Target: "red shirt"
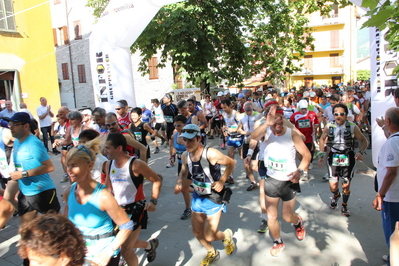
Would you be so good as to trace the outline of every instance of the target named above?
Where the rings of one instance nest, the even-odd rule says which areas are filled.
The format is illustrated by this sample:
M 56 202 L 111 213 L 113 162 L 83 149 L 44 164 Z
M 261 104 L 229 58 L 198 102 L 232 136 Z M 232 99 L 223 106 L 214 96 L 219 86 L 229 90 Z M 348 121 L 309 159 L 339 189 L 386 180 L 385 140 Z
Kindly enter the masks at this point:
M 120 117 L 119 115 L 118 119 L 117 117 L 119 125 L 124 129 L 128 129 L 129 126 L 132 122 L 130 117 L 130 113 L 128 112 L 124 117 Z
M 300 111 L 298 111 L 291 115 L 290 121 L 291 121 L 295 126 L 306 138 L 305 143 L 312 143 L 313 141 L 313 136 L 312 138 L 314 124 L 315 125 L 319 124 L 319 121 L 315 112 L 311 111 L 308 111 L 307 114 L 303 115 Z

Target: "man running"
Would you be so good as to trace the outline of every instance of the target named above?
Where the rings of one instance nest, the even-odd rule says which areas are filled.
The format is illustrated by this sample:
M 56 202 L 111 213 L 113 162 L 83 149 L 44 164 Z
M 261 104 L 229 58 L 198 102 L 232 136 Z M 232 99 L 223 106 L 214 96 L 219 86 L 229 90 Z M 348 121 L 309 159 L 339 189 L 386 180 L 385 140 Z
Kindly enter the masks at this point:
M 332 110 L 336 120 L 327 124 L 320 139 L 319 146 L 321 151 L 323 151 L 326 144 L 330 149 L 327 159 L 329 178 L 330 190 L 333 194 L 333 197 L 330 203 L 330 208 L 335 209 L 341 196 L 338 186 L 339 178 L 342 178 L 342 184 L 343 200 L 341 209 L 341 213 L 345 216 L 350 216 L 350 212 L 348 209 L 347 205 L 350 194 L 350 184 L 354 174 L 355 161 L 357 160 L 362 161 L 364 152 L 367 148 L 368 144 L 367 140 L 358 127 L 353 123 L 347 120 L 348 108 L 345 104 L 335 104 Z M 361 145 L 359 150 L 355 155 L 354 148 L 354 139 L 361 140 Z M 319 167 L 323 167 L 324 161 L 324 156 L 319 159 Z
M 154 260 L 156 255 L 156 249 L 158 246 L 158 239 L 153 239 L 148 242 L 138 239 L 141 228 L 146 229 L 148 216 L 146 211 L 155 212 L 162 182 L 158 175 L 144 162 L 126 154 L 127 141 L 120 133 L 110 133 L 107 137 L 104 150 L 110 161 L 106 166 L 106 184 L 109 191 L 113 193 L 118 204 L 123 208 L 134 223 L 133 231 L 127 240 L 121 246 L 122 255 L 129 266 L 138 266 L 138 259 L 133 249 L 140 247 L 145 249 L 147 253 L 147 260 L 150 262 Z M 149 203 L 145 203 L 144 184 L 144 178 L 152 182 L 152 194 Z
M 296 194 L 300 192 L 299 181 L 301 174 L 303 174 L 303 169 L 307 169 L 310 162 L 310 153 L 300 136 L 297 132 L 283 125 L 284 111 L 276 106 L 271 106 L 266 109 L 267 117 L 266 122 L 258 127 L 251 136 L 255 139 L 262 137 L 265 131 L 264 140 L 265 144 L 264 155 L 265 164 L 267 168 L 267 177 L 265 180 L 265 197 L 268 220 L 268 226 L 273 239 L 273 245 L 270 251 L 271 255 L 275 257 L 280 255 L 285 246 L 280 236 L 280 225 L 278 219 L 278 206 L 281 198 L 282 202 L 282 216 L 285 221 L 294 225 L 296 237 L 300 241 L 304 239 L 306 234 L 302 219 L 299 215 L 294 212 L 296 200 Z M 298 167 L 296 165 L 296 151 L 302 155 L 302 159 Z
M 188 191 L 191 184 L 195 187 L 192 197 L 192 217 L 191 217 L 193 232 L 200 244 L 206 248 L 208 252 L 206 257 L 201 261 L 200 265 L 203 266 L 209 265 L 214 261 L 218 260 L 220 256 L 219 251 L 212 246 L 211 242 L 214 241 L 222 240 L 225 248 L 226 254 L 231 255 L 235 249 L 235 245 L 232 238 L 233 232 L 228 228 L 224 232 L 218 231 L 218 227 L 222 212 L 226 212 L 227 195 L 229 190 L 223 186 L 225 182 L 235 166 L 235 161 L 215 149 L 203 146 L 201 142 L 201 134 L 200 129 L 197 125 L 191 124 L 183 127 L 183 132 L 180 136 L 185 143 L 186 149 L 182 156 L 182 168 L 175 189 L 175 194 L 178 194 L 181 190 Z M 222 176 L 220 166 L 222 165 L 227 166 Z M 187 177 L 189 173 L 191 174 L 188 180 Z

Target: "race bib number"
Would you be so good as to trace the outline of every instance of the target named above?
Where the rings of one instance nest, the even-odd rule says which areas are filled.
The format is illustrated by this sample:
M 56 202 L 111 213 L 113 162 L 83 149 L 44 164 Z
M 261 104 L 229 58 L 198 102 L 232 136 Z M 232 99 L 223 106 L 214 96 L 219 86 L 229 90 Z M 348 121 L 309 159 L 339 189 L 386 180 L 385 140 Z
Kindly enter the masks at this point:
M 142 132 L 133 132 L 137 141 L 142 141 Z
M 332 166 L 349 166 L 349 159 L 347 155 L 341 154 L 334 154 L 333 157 Z
M 307 128 L 311 127 L 311 124 L 309 119 L 304 119 L 306 120 L 299 120 L 298 123 L 299 128 Z
M 181 160 L 183 152 L 179 151 L 177 151 L 176 154 L 177 159 L 180 160 Z
M 165 116 L 164 118 L 167 123 L 173 123 L 173 117 L 171 116 Z
M 195 190 L 198 195 L 207 195 L 211 194 L 211 184 L 209 183 L 202 182 L 195 180 L 194 179 L 192 184 Z
M 239 125 L 231 125 L 233 126 L 228 126 L 229 129 L 237 130 L 238 126 Z
M 16 171 L 24 171 L 23 166 L 21 163 L 15 163 L 15 167 Z
M 287 172 L 287 159 L 276 159 L 269 157 L 268 160 L 268 169 L 270 169 L 279 172 Z

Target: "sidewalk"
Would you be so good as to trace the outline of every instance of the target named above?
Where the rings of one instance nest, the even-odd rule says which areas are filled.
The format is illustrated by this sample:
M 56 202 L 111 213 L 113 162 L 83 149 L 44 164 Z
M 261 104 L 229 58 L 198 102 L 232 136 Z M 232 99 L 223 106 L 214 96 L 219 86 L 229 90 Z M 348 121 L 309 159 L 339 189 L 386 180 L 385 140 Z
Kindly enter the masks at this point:
M 371 203 L 375 195 L 373 188 L 373 174 L 364 163 L 358 162 L 356 168 L 365 174 L 355 174 L 351 188 L 351 195 L 348 206 L 352 215 L 348 218 L 342 216 L 339 209 L 332 210 L 327 206 L 331 198 L 328 183 L 321 178 L 326 172 L 326 168 L 320 169 L 315 165 L 313 170 L 309 171 L 310 181 L 301 182 L 302 193 L 297 198 L 296 210 L 303 218 L 307 233 L 306 239 L 300 242 L 296 240 L 293 227 L 280 219 L 281 223 L 282 238 L 286 244 L 286 248 L 278 258 L 272 258 L 269 252 L 272 245 L 272 240 L 268 233 L 260 234 L 256 231 L 260 223 L 259 190 L 249 192 L 245 190 L 250 183 L 245 177 L 242 161 L 236 153 L 237 165 L 235 171 L 235 184 L 231 186 L 233 193 L 231 201 L 227 208 L 227 213 L 223 214 L 219 227 L 220 231 L 230 227 L 234 233 L 237 249 L 230 257 L 225 254 L 222 242 L 214 243 L 215 248 L 219 249 L 221 255 L 220 260 L 211 265 L 248 266 L 301 265 L 312 266 L 343 266 L 382 265 L 381 256 L 388 252 L 383 235 L 380 213 L 371 208 Z M 139 265 L 167 266 L 178 265 L 198 265 L 205 255 L 206 251 L 193 236 L 190 220 L 181 221 L 180 216 L 184 209 L 183 196 L 173 194 L 174 187 L 177 174 L 177 167 L 165 168 L 169 156 L 166 148 L 161 148 L 161 153 L 153 155 L 148 164 L 158 173 L 163 174 L 164 180 L 161 195 L 158 201 L 157 211 L 149 214 L 150 218 L 147 230 L 141 232 L 141 239 L 159 238 L 160 244 L 157 250 L 157 259 L 149 265 L 143 250 L 138 250 Z M 12 218 L 5 229 L 0 231 L 0 266 L 8 266 L 21 265 L 22 261 L 17 254 L 16 244 L 18 240 L 17 229 L 19 222 L 19 218 Z M 56 184 L 59 197 L 68 184 L 58 182 L 62 179 L 62 169 L 60 163 L 60 157 L 50 154 L 51 158 L 56 167 L 56 171 L 51 175 Z M 146 196 L 150 196 L 150 183 L 145 183 Z M 210 146 L 217 147 L 218 139 L 209 141 Z M 363 161 L 367 163 L 372 162 L 370 152 Z

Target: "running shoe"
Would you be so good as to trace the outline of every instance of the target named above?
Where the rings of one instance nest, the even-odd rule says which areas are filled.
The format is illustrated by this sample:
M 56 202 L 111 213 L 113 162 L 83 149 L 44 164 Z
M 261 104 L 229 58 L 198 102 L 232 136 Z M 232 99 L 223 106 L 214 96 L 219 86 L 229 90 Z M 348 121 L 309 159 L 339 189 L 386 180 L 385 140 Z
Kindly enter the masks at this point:
M 165 139 L 163 137 L 161 140 L 161 146 L 164 145 L 165 141 Z
M 342 215 L 347 216 L 345 217 L 349 217 L 350 216 L 350 212 L 347 207 L 347 205 L 342 205 L 341 210 Z
M 294 225 L 296 238 L 301 241 L 305 238 L 306 232 L 306 230 L 303 225 L 303 221 L 301 217 L 301 216 L 298 215 L 299 223 L 298 225 Z
M 285 246 L 282 240 L 280 244 L 276 239 L 273 243 L 273 245 L 270 251 L 271 256 L 276 257 L 278 257 L 283 250 L 284 250 Z
M 337 206 L 339 200 L 341 196 L 340 192 L 337 196 L 333 196 L 333 197 L 330 203 L 330 207 L 331 209 L 335 209 Z
M 158 147 L 156 147 L 154 153 L 155 154 L 159 153 L 160 151 Z
M 225 237 L 223 241 L 222 241 L 227 255 L 231 255 L 234 252 L 235 248 L 235 244 L 232 238 L 233 234 L 231 229 L 227 229 L 224 231 Z
M 256 189 L 260 187 L 259 186 L 256 182 L 251 182 L 250 186 L 247 188 L 247 191 L 251 191 Z
M 321 178 L 324 180 L 328 181 L 329 179 L 329 174 L 327 173 Z
M 201 261 L 200 266 L 206 266 L 211 264 L 212 262 L 216 261 L 220 258 L 220 254 L 218 250 L 214 249 L 215 252 L 209 251 L 208 252 L 206 257 Z
M 174 166 L 173 165 L 169 163 L 166 165 L 166 168 L 170 168 Z
M 262 219 L 261 223 L 257 231 L 259 233 L 265 233 L 268 229 L 268 227 L 267 220 L 263 219 Z
M 309 167 L 308 168 L 309 170 L 313 169 L 313 163 L 310 163 Z
M 214 136 L 212 135 L 207 138 L 209 139 L 214 139 Z
M 382 258 L 383 261 L 388 262 L 388 255 L 383 255 Z
M 221 145 L 221 149 L 224 150 L 226 149 L 226 147 L 225 143 L 222 143 Z
M 63 178 L 60 182 L 60 183 L 64 183 L 69 181 L 69 177 L 68 174 L 65 173 L 63 176 Z
M 234 184 L 234 181 L 233 176 L 229 176 L 225 183 L 228 184 Z
M 156 238 L 152 239 L 149 242 L 151 246 L 151 249 L 147 250 L 146 248 L 145 250 L 147 254 L 147 261 L 150 262 L 154 261 L 156 257 L 156 250 L 159 244 L 159 240 Z
M 185 209 L 182 215 L 181 214 L 181 219 L 184 220 L 186 220 L 190 218 L 191 216 L 191 209 Z

